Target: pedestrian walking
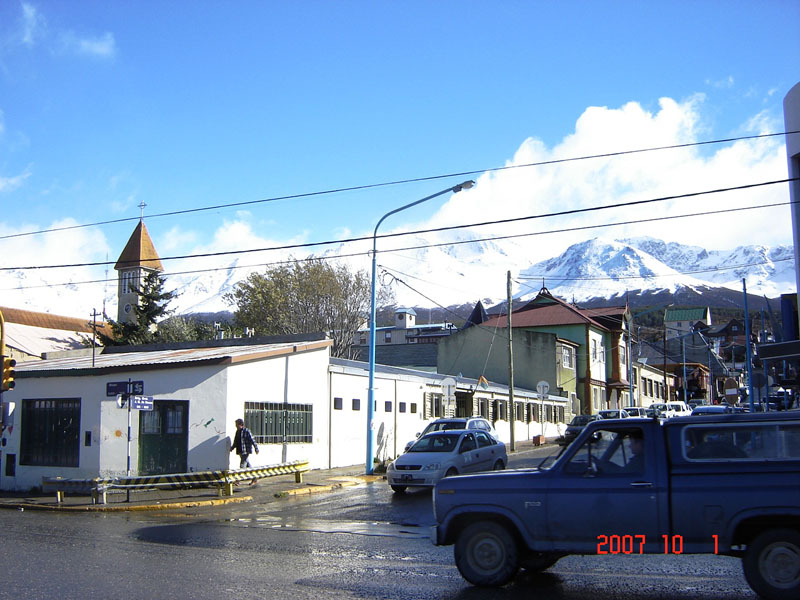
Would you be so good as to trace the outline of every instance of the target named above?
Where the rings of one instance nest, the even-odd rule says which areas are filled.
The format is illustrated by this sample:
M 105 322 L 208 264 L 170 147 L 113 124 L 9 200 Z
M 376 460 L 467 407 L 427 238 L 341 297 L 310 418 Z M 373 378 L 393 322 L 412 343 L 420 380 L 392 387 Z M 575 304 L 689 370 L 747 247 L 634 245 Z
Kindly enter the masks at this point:
M 239 418 L 235 422 L 237 430 L 230 449 L 231 453 L 235 450 L 240 459 L 240 469 L 249 468 L 253 465 L 250 464 L 249 458 L 253 451 L 258 455 L 259 449 L 249 429 L 245 427 L 243 419 Z M 257 480 L 253 479 L 249 485 L 255 485 Z

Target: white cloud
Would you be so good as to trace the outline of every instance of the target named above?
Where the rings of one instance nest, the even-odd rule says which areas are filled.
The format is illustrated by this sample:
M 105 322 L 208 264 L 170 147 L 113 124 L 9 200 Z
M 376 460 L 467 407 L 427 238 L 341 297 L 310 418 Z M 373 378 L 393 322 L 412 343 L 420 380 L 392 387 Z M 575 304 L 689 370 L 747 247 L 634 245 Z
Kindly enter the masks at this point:
M 115 57 L 117 50 L 116 40 L 112 32 L 108 32 L 98 35 L 81 35 L 69 30 L 59 31 L 57 27 L 49 27 L 42 11 L 34 5 L 24 1 L 21 5 L 21 13 L 18 29 L 11 35 L 10 42 L 14 44 L 32 48 L 40 43 L 49 46 L 51 50 L 75 55 L 106 59 Z
M 172 254 L 178 249 L 196 244 L 198 240 L 198 236 L 196 232 L 183 230 L 180 226 L 173 227 L 163 235 L 159 237 L 159 241 L 155 245 L 160 255 Z
M 724 78 L 716 80 L 707 79 L 706 84 L 712 87 L 717 88 L 732 88 L 734 85 L 734 76 L 730 75 Z
M 454 195 L 431 220 L 430 227 L 537 215 L 645 200 L 786 178 L 786 155 L 780 138 L 766 138 L 717 145 L 671 149 L 486 173 L 479 178 L 476 188 Z M 773 185 L 744 191 L 704 195 L 685 200 L 676 199 L 627 208 L 617 208 L 476 229 L 470 233 L 479 237 L 569 229 L 574 231 L 516 239 L 515 244 L 502 243 L 515 260 L 534 262 L 555 256 L 570 244 L 596 236 L 621 237 L 648 235 L 670 241 L 702 245 L 710 249 L 731 249 L 741 244 L 758 243 L 769 245 L 792 242 L 787 207 L 765 209 L 586 230 L 576 229 L 601 224 L 697 213 L 788 201 L 786 185 Z M 663 97 L 657 111 L 650 112 L 634 101 L 619 108 L 590 107 L 578 118 L 574 131 L 551 149 L 535 138 L 525 139 L 508 165 L 512 166 L 620 151 L 682 144 L 709 139 L 700 109 L 705 99 L 699 95 L 682 102 Z M 751 131 L 775 130 L 766 114 L 757 115 L 741 126 Z
M 20 41 L 27 46 L 33 46 L 38 38 L 42 35 L 44 27 L 44 18 L 35 6 L 28 3 L 22 3 L 22 25 L 20 33 Z
M 4 305 L 71 316 L 89 315 L 94 308 L 101 309 L 105 292 L 116 292 L 115 283 L 105 284 L 102 280 L 106 278 L 106 269 L 101 266 L 76 266 L 56 269 L 22 269 L 10 271 L 0 271 L 0 294 Z M 66 265 L 105 261 L 110 250 L 102 231 L 90 228 L 80 228 L 39 235 L 27 235 L 0 239 L 0 256 L 6 257 L 2 262 L 3 267 L 24 267 L 30 265 Z M 0 236 L 5 237 L 40 229 L 39 225 L 24 224 L 16 228 L 0 222 Z M 47 229 L 75 226 L 77 222 L 70 218 L 48 224 Z M 115 277 L 113 269 L 109 268 L 109 277 Z
M 21 173 L 15 176 L 9 177 L 4 177 L 0 174 L 0 193 L 13 191 L 22 186 L 26 179 L 30 177 L 32 173 L 30 167 L 28 167 Z
M 113 33 L 107 32 L 98 37 L 80 37 L 73 32 L 65 32 L 62 36 L 62 45 L 66 51 L 79 55 L 106 59 L 107 58 L 113 58 L 116 54 L 116 43 Z

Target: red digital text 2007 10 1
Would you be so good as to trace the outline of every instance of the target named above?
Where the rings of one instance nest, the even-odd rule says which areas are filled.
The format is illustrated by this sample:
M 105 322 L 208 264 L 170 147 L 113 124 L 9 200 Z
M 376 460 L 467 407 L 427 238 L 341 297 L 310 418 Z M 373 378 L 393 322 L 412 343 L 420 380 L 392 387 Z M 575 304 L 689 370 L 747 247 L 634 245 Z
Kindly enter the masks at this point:
M 648 538 L 644 534 L 622 535 L 615 535 L 597 535 L 597 554 L 644 554 L 644 548 Z M 680 535 L 669 535 L 663 534 L 661 538 L 664 554 L 683 554 L 683 537 Z M 718 554 L 718 546 L 719 542 L 718 535 L 714 534 L 712 537 L 714 548 L 714 554 Z

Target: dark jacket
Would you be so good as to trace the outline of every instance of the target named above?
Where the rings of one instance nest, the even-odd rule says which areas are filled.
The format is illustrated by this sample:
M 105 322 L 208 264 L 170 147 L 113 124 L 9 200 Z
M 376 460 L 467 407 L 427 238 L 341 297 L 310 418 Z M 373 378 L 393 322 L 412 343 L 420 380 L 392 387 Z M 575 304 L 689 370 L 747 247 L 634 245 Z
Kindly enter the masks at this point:
M 249 429 L 245 427 L 237 430 L 232 444 L 231 451 L 235 450 L 237 455 L 251 454 L 254 450 L 258 452 L 258 446 L 253 438 Z

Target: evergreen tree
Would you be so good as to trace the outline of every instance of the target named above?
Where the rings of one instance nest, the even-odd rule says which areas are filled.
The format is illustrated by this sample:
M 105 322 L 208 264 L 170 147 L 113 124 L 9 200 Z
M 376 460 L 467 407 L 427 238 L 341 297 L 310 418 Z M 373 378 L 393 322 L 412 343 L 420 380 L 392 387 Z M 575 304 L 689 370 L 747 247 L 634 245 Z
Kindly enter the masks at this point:
M 133 305 L 133 313 L 136 321 L 132 323 L 122 323 L 109 319 L 114 336 L 113 345 L 136 345 L 160 342 L 157 322 L 173 312 L 167 309 L 167 305 L 176 296 L 175 292 L 164 292 L 164 278 L 154 271 L 150 271 L 146 276 L 137 290 L 138 302 Z

